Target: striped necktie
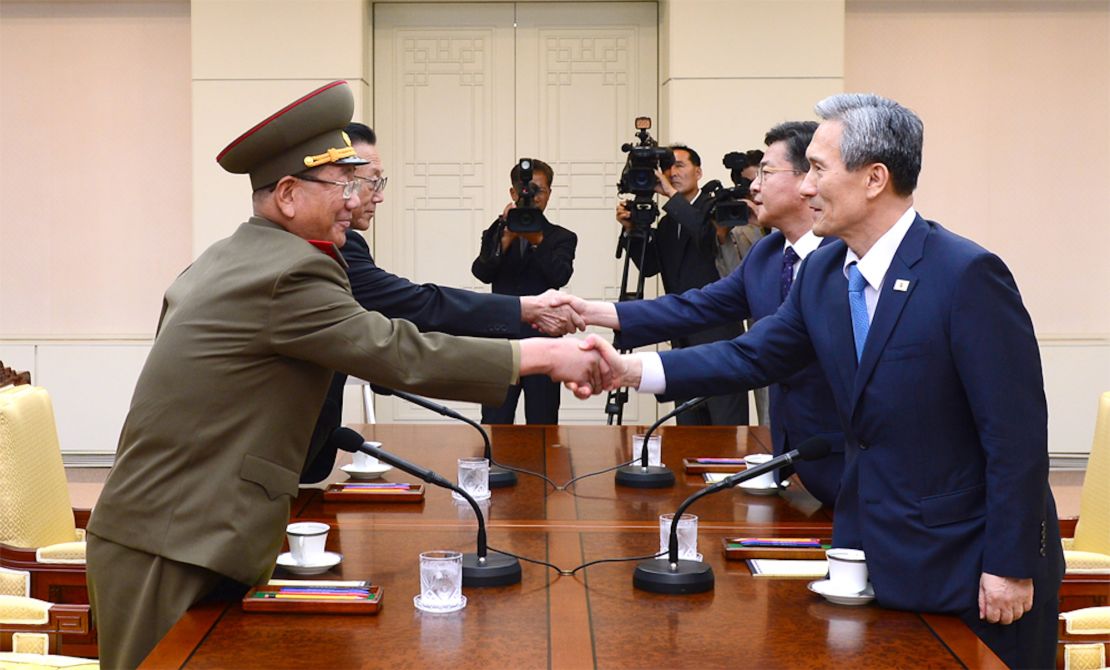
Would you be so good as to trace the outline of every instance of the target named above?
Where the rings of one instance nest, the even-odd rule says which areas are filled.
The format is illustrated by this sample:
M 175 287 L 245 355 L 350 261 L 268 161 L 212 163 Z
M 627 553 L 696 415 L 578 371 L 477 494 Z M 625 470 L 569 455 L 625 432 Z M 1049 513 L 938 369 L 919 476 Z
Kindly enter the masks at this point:
M 784 249 L 780 281 L 780 299 L 784 301 L 789 293 L 794 277 L 794 268 L 799 259 L 798 255 L 792 247 L 788 246 Z

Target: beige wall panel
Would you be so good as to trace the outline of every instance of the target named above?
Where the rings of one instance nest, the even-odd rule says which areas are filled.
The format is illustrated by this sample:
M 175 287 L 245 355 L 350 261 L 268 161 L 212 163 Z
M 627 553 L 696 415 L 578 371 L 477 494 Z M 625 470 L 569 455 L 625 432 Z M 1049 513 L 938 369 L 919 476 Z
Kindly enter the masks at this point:
M 193 25 L 203 26 L 203 30 L 195 31 L 193 43 L 193 78 L 198 79 L 363 79 L 365 75 L 367 41 L 362 38 L 367 25 L 366 0 L 192 0 Z
M 192 244 L 193 257 L 198 256 L 212 243 L 230 235 L 252 213 L 249 176 L 230 174 L 219 167 L 215 158 L 223 148 L 242 133 L 297 98 L 333 79 L 314 80 L 194 81 L 193 86 L 193 137 L 192 152 L 194 221 Z M 361 101 L 369 97 L 366 85 L 359 81 L 351 81 L 356 101 L 354 119 L 362 118 L 363 107 Z
M 175 2 L 109 4 L 40 2 L 0 4 L 0 148 L 0 252 L 0 336 L 90 336 L 151 333 L 155 326 L 163 289 L 188 261 L 190 230 L 189 114 L 189 5 Z
M 661 81 L 666 82 L 671 79 L 737 77 L 839 77 L 842 73 L 844 44 L 843 40 L 844 0 L 663 0 L 664 15 L 660 30 L 663 50 L 669 57 L 662 62 Z
M 725 153 L 763 147 L 763 136 L 772 126 L 783 121 L 814 119 L 813 105 L 817 100 L 842 90 L 840 79 L 785 79 L 691 80 L 672 80 L 663 86 L 663 96 L 670 108 L 668 130 L 661 140 L 667 143 L 680 142 L 693 147 L 702 157 L 704 177 L 703 184 L 710 179 L 718 179 L 729 185 L 729 174 L 720 161 Z M 708 100 L 717 101 L 712 106 L 704 103 Z
M 1110 334 L 1110 311 L 1105 291 L 1110 284 L 1110 264 L 1102 260 L 1110 246 L 1110 21 L 1107 3 L 1020 3 L 1008 6 L 999 3 L 945 4 L 940 8 L 928 2 L 851 4 L 847 19 L 845 89 L 872 91 L 895 98 L 915 110 L 926 123 L 924 165 L 915 203 L 922 214 L 998 253 L 1013 270 L 1039 334 Z

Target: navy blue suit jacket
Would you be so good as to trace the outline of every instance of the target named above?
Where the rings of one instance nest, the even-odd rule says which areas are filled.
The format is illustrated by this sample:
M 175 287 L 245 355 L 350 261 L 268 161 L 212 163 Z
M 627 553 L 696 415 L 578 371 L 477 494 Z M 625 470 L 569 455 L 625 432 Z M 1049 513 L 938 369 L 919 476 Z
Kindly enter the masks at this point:
M 510 337 L 520 332 L 521 314 L 519 297 L 482 293 L 430 284 L 417 284 L 381 269 L 374 261 L 364 238 L 355 231 L 347 230 L 347 241 L 340 251 L 348 265 L 348 276 L 354 298 L 367 310 L 380 312 L 387 317 L 406 319 L 412 322 L 423 332 L 435 331 L 455 335 Z M 347 376 L 341 373 L 335 375 L 314 431 L 301 479 L 304 483 L 319 481 L 328 475 L 334 465 L 336 446 L 328 443 L 328 439 L 341 422 L 343 389 Z
M 1035 608 L 1057 593 L 1064 568 L 1054 502 L 1048 486 L 1047 412 L 1039 354 L 1033 327 L 1010 271 L 997 256 L 931 222 L 916 217 L 886 274 L 860 363 L 856 361 L 843 265 L 846 246 L 838 240 L 808 256 L 782 309 L 757 323 L 747 337 L 662 354 L 668 395 L 684 396 L 710 388 L 743 389 L 783 378 L 816 359 L 830 383 L 847 441 L 845 472 L 835 514 L 834 544 L 864 549 L 877 599 L 883 606 L 928 612 L 965 613 L 977 607 L 979 573 L 1034 580 Z
M 785 239 L 781 232 L 775 231 L 752 247 L 742 264 L 727 276 L 701 288 L 664 296 L 648 301 L 629 301 L 617 303 L 616 307 L 621 327 L 617 345 L 623 348 L 633 348 L 699 331 L 710 325 L 733 323 L 749 318 L 760 319 L 775 313 L 782 303 L 780 281 Z M 834 451 L 829 457 L 818 462 L 796 464 L 796 470 L 809 491 L 826 505 L 834 505 L 843 469 L 844 438 L 830 388 L 819 366 L 814 362 L 770 387 L 771 430 L 775 455 L 784 453 L 810 437 L 821 436 L 828 440 Z

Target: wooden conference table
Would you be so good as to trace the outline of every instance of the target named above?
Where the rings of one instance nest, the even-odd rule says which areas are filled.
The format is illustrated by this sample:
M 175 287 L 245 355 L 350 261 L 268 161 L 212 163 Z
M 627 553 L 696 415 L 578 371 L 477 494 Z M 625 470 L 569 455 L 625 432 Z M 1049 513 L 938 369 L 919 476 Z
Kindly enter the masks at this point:
M 998 658 L 955 618 L 882 609 L 876 606 L 846 607 L 831 604 L 806 590 L 807 580 L 752 578 L 744 562 L 725 560 L 721 540 L 735 535 L 828 537 L 832 517 L 795 481 L 779 496 L 757 497 L 736 489 L 703 498 L 688 510 L 699 517 L 699 549 L 716 574 L 715 590 L 703 594 L 667 596 L 640 591 L 631 585 L 635 562 L 597 564 L 568 577 L 540 565 L 523 562 L 523 582 L 513 586 L 464 590 L 469 605 L 459 613 L 431 615 L 416 610 L 411 600 L 419 591 L 418 553 L 435 548 L 474 552 L 476 523 L 469 505 L 455 503 L 448 491 L 430 488 L 421 504 L 332 503 L 323 501 L 320 488 L 304 489 L 292 508 L 295 519 L 329 522 L 328 550 L 343 553 L 344 561 L 322 578 L 369 579 L 385 588 L 380 612 L 375 616 L 244 613 L 238 604 L 206 604 L 191 609 L 147 659 L 143 668 L 367 668 L 392 667 L 633 668 L 733 667 L 768 668 L 1004 668 Z M 650 490 L 616 487 L 613 472 L 582 480 L 570 491 L 554 491 L 538 477 L 521 476 L 516 487 L 496 489 L 486 511 L 490 546 L 569 568 L 599 559 L 653 554 L 658 546 L 658 518 L 705 484 L 699 476 L 683 474 L 683 457 L 739 455 L 770 451 L 770 436 L 764 427 L 669 427 L 662 430 L 664 462 L 677 474 L 676 487 Z M 542 472 L 558 483 L 626 461 L 634 426 L 519 426 L 493 428 L 494 460 Z M 362 433 L 392 451 L 453 479 L 457 458 L 482 453 L 478 433 L 465 426 L 419 426 L 395 424 L 357 426 Z M 419 481 L 394 469 L 384 477 L 390 481 Z M 324 484 L 347 479 L 338 468 Z

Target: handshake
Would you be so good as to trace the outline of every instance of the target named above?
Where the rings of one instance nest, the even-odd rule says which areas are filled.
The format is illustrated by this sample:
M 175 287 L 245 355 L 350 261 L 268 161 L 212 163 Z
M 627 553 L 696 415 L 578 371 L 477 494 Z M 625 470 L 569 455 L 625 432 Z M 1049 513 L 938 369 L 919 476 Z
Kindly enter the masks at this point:
M 619 354 L 609 342 L 592 333 L 584 339 L 573 338 L 559 339 L 530 338 L 521 341 L 520 375 L 545 374 L 555 381 L 561 382 L 579 398 L 584 399 L 597 394 L 627 386 L 637 387 L 640 381 L 641 371 L 640 360 L 634 356 Z M 541 295 L 522 298 L 522 318 L 548 335 L 562 335 L 582 330 L 591 325 L 613 328 L 620 328 L 614 304 L 601 301 L 589 301 L 555 290 L 550 290 Z

